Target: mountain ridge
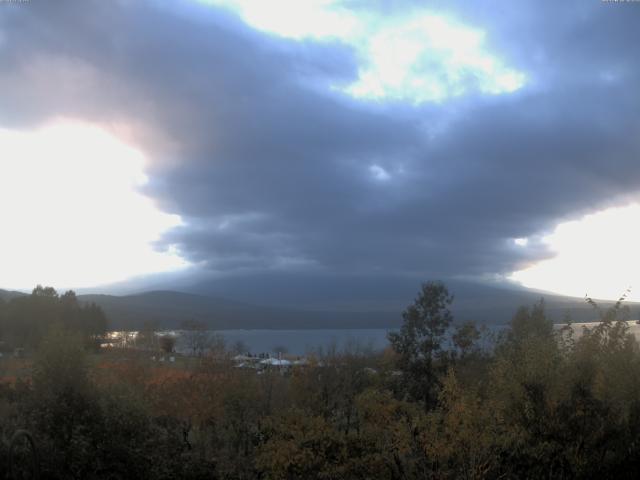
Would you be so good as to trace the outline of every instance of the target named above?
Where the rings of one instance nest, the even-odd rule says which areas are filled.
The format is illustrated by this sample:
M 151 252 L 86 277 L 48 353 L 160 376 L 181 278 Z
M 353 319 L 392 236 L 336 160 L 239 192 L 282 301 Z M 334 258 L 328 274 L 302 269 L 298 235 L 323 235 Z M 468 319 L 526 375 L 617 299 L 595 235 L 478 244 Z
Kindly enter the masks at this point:
M 155 322 L 163 328 L 178 328 L 184 320 L 194 320 L 202 322 L 212 329 L 350 329 L 371 328 L 398 328 L 402 321 L 402 310 L 410 303 L 368 310 L 329 309 L 317 310 L 284 306 L 262 305 L 211 295 L 174 290 L 160 289 L 126 295 L 115 295 L 95 293 L 78 295 L 78 299 L 84 303 L 96 303 L 104 310 L 113 329 L 140 329 L 145 322 Z M 472 284 L 465 289 L 452 289 L 454 300 L 451 310 L 457 323 L 472 320 L 481 324 L 494 325 L 508 323 L 518 307 L 530 305 L 544 298 L 547 315 L 556 323 L 562 322 L 568 312 L 574 322 L 593 321 L 597 319 L 597 312 L 582 299 L 537 291 L 505 289 L 484 285 L 478 288 Z M 0 290 L 0 298 L 6 300 L 26 294 L 18 291 Z M 625 302 L 633 312 L 640 310 L 640 303 Z M 614 301 L 598 301 L 603 308 L 613 305 Z

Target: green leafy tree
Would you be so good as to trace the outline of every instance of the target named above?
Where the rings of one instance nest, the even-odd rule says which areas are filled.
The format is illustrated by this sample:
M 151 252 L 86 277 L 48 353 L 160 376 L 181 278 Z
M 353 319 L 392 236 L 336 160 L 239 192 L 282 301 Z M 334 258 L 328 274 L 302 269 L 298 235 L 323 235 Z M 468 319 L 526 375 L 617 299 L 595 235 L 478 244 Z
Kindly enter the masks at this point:
M 544 300 L 542 299 L 531 307 L 520 307 L 512 319 L 508 333 L 509 341 L 518 345 L 534 339 L 550 340 L 553 336 L 553 321 L 546 316 Z
M 39 349 L 34 367 L 32 400 L 25 407 L 33 421 L 37 432 L 44 437 L 44 448 L 53 453 L 46 458 L 46 467 L 69 476 L 77 475 L 85 468 L 84 464 L 88 457 L 84 453 L 87 447 L 86 426 L 95 422 L 99 416 L 97 402 L 89 377 L 84 346 L 80 335 L 71 335 L 59 328 L 53 328 L 44 339 Z
M 423 284 L 418 296 L 413 303 L 403 313 L 404 322 L 399 332 L 390 332 L 388 338 L 392 347 L 398 355 L 398 366 L 402 372 L 403 383 L 410 396 L 417 400 L 422 401 L 427 409 L 431 408 L 437 399 L 438 376 L 443 372 L 445 361 L 442 346 L 446 333 L 453 319 L 449 307 L 454 299 L 442 282 L 428 282 Z
M 460 325 L 456 326 L 452 338 L 453 343 L 459 353 L 461 359 L 466 358 L 473 350 L 481 336 L 481 332 L 476 326 L 474 322 L 470 321 Z
M 107 330 L 108 326 L 107 318 L 101 308 L 94 303 L 82 304 L 71 290 L 59 296 L 55 289 L 38 285 L 33 290 L 31 295 L 16 297 L 10 300 L 6 307 L 3 325 L 3 336 L 17 347 L 38 347 L 42 339 L 51 328 L 55 325 L 67 331 L 79 334 L 83 338 L 86 346 L 98 347 L 100 339 Z

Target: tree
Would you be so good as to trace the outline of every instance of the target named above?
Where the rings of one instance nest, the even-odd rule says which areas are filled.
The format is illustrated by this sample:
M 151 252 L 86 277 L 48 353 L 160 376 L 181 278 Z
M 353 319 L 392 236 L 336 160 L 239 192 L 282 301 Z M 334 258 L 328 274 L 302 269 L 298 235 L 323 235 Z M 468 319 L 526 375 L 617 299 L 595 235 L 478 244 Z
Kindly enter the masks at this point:
M 215 333 L 207 336 L 207 344 L 210 356 L 218 359 L 226 357 L 229 352 L 227 350 L 225 337 L 219 333 Z
M 496 409 L 474 389 L 462 384 L 456 376 L 453 369 L 449 369 L 443 380 L 439 401 L 439 408 L 424 418 L 420 440 L 434 470 L 432 478 L 470 479 L 499 478 L 499 457 L 495 454 L 500 442 L 506 436 L 502 422 L 497 420 Z
M 193 356 L 202 356 L 209 347 L 211 340 L 206 324 L 203 322 L 195 320 L 182 321 L 181 328 L 183 330 L 182 335 L 185 347 L 189 350 Z
M 250 350 L 248 346 L 245 342 L 241 340 L 236 340 L 231 348 L 231 353 L 236 354 L 236 355 L 249 353 Z
M 479 329 L 476 326 L 474 322 L 471 321 L 455 327 L 455 331 L 452 336 L 452 340 L 454 345 L 459 352 L 461 360 L 462 359 L 466 358 L 473 350 L 476 345 L 476 342 L 480 339 L 481 333 Z
M 33 388 L 30 402 L 24 406 L 35 425 L 35 430 L 47 439 L 48 446 L 55 454 L 47 457 L 45 461 L 49 468 L 60 471 L 71 477 L 70 471 L 78 468 L 78 462 L 83 453 L 77 446 L 84 444 L 87 426 L 92 424 L 98 419 L 97 400 L 89 378 L 88 368 L 82 337 L 77 334 L 70 334 L 66 330 L 54 327 L 42 341 L 36 357 L 33 374 Z
M 168 353 L 172 353 L 175 347 L 176 339 L 172 336 L 168 335 L 164 335 L 159 338 L 159 343 L 160 347 L 164 352 Z
M 0 297 L 0 336 L 4 341 L 6 338 L 6 310 L 7 306 L 5 301 Z
M 107 318 L 101 308 L 94 303 L 82 304 L 73 291 L 69 291 L 59 296 L 55 289 L 38 285 L 33 290 L 31 295 L 17 297 L 10 300 L 6 307 L 4 322 L 4 333 L 16 346 L 31 347 L 37 347 L 50 328 L 55 325 L 69 332 L 78 333 L 84 338 L 86 345 L 97 348 L 100 344 L 101 338 L 107 330 L 108 326 Z
M 513 342 L 517 344 L 537 338 L 545 339 L 549 339 L 553 337 L 553 322 L 546 316 L 545 309 L 544 300 L 542 299 L 531 307 L 524 306 L 519 308 L 511 321 L 508 333 L 509 339 Z
M 104 335 L 108 329 L 108 320 L 101 307 L 94 303 L 91 303 L 82 307 L 83 326 L 80 330 L 84 335 L 94 339 Z
M 160 330 L 160 326 L 158 321 L 145 321 L 142 326 L 138 333 L 136 340 L 136 344 L 141 347 L 154 350 L 158 348 L 158 338 L 156 332 Z
M 424 402 L 426 409 L 432 408 L 437 399 L 437 392 L 438 374 L 444 369 L 441 346 L 447 331 L 453 319 L 449 307 L 454 298 L 443 283 L 431 281 L 423 284 L 417 298 L 403 313 L 403 324 L 399 332 L 392 332 L 387 335 L 393 349 L 398 353 L 398 366 L 402 373 L 403 382 L 408 394 L 415 399 Z
M 34 297 L 47 298 L 58 299 L 58 295 L 56 291 L 53 287 L 44 287 L 39 284 L 32 290 L 32 296 Z

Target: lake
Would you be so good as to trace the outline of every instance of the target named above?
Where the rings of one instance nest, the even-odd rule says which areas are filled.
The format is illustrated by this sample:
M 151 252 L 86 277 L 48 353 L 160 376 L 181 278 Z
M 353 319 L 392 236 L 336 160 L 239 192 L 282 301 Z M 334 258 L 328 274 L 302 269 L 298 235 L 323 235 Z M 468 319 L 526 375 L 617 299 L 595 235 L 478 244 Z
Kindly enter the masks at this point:
M 242 342 L 252 354 L 272 352 L 279 347 L 284 347 L 288 353 L 295 355 L 304 355 L 310 352 L 315 352 L 320 348 L 325 351 L 334 347 L 339 350 L 358 348 L 370 348 L 376 350 L 382 350 L 388 346 L 387 334 L 391 331 L 397 331 L 397 329 L 314 329 L 292 330 L 273 330 L 269 329 L 239 330 L 223 330 L 212 333 L 223 335 L 227 347 L 232 348 L 236 342 Z M 488 327 L 488 332 L 495 332 L 505 328 L 502 326 Z M 180 340 L 178 340 L 177 349 L 181 350 Z
M 223 336 L 227 347 L 231 348 L 238 342 L 242 342 L 247 348 L 249 352 L 256 354 L 265 352 L 274 352 L 275 348 L 284 347 L 288 353 L 295 355 L 303 355 L 321 348 L 325 350 L 334 346 L 340 350 L 346 347 L 357 345 L 363 347 L 370 347 L 377 350 L 385 348 L 388 343 L 386 337 L 388 329 L 359 329 L 273 330 L 266 329 L 244 330 L 227 330 L 212 332 Z M 177 346 L 180 351 L 180 341 Z
M 225 330 L 217 332 L 225 338 L 227 346 L 232 347 L 236 341 L 242 341 L 252 353 L 273 352 L 274 348 L 281 346 L 286 348 L 289 353 L 296 355 L 303 355 L 320 347 L 326 349 L 334 345 L 339 349 L 355 344 L 362 346 L 368 346 L 378 350 L 383 349 L 388 346 L 387 333 L 398 329 L 325 329 L 303 330 L 266 330 Z M 590 323 L 574 323 L 573 327 L 577 338 L 582 333 L 583 327 L 596 327 L 597 322 Z M 640 341 L 640 326 L 635 320 L 628 322 L 630 332 Z M 489 333 L 497 333 L 507 327 L 504 325 L 486 326 Z M 490 340 L 484 339 L 482 347 L 486 347 Z M 563 324 L 556 324 L 555 328 L 561 328 Z
M 387 334 L 395 329 L 313 329 L 291 330 L 255 329 L 249 330 L 236 329 L 238 330 L 222 330 L 209 333 L 223 335 L 227 347 L 232 348 L 236 342 L 242 342 L 252 354 L 272 352 L 279 347 L 284 347 L 288 353 L 295 355 L 304 355 L 319 348 L 326 350 L 335 346 L 339 351 L 352 346 L 367 347 L 377 350 L 383 349 L 388 345 Z M 630 333 L 635 335 L 636 339 L 640 341 L 640 326 L 635 320 L 628 322 Z M 594 323 L 574 323 L 573 327 L 577 337 L 581 334 L 583 327 L 592 327 L 598 324 Z M 503 325 L 487 326 L 487 330 L 491 335 L 507 327 Z M 482 342 L 483 349 L 489 346 L 490 339 L 485 338 Z M 179 339 L 176 349 L 184 350 Z M 179 332 L 173 331 L 164 333 L 178 334 Z M 562 324 L 555 327 L 560 328 Z

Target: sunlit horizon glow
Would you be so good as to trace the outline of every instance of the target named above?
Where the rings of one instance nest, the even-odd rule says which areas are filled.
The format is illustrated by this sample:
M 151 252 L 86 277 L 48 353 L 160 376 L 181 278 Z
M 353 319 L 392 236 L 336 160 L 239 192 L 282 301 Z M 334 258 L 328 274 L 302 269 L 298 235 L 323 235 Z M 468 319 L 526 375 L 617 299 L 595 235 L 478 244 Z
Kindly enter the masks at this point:
M 561 294 L 579 297 L 589 296 L 593 298 L 616 300 L 621 296 L 628 287 L 632 288 L 628 300 L 640 301 L 640 252 L 637 247 L 640 243 L 640 231 L 634 223 L 635 219 L 640 218 L 640 204 L 632 204 L 627 206 L 609 209 L 586 215 L 583 219 L 559 224 L 553 233 L 543 238 L 543 242 L 556 254 L 553 258 L 539 262 L 525 269 L 513 273 L 510 278 L 529 288 L 541 289 Z
M 0 241 L 0 288 L 29 289 L 39 283 L 61 288 L 79 288 L 103 285 L 124 280 L 137 275 L 176 270 L 188 264 L 173 251 L 158 252 L 151 245 L 164 231 L 181 223 L 179 216 L 159 212 L 151 201 L 136 190 L 147 181 L 143 172 L 145 159 L 142 153 L 124 144 L 105 130 L 88 124 L 61 120 L 34 131 L 17 131 L 0 129 L 0 196 L 2 231 Z
M 399 16 L 357 12 L 347 9 L 340 0 L 275 0 L 258 2 L 247 0 L 199 0 L 203 3 L 226 7 L 235 11 L 249 25 L 258 30 L 296 40 L 311 38 L 343 41 L 354 49 L 358 58 L 358 78 L 349 85 L 332 86 L 334 90 L 341 91 L 361 100 L 398 100 L 418 104 L 426 102 L 439 102 L 474 91 L 490 95 L 511 93 L 524 86 L 527 77 L 524 73 L 508 66 L 485 47 L 485 31 L 458 22 L 446 15 L 423 9 Z

